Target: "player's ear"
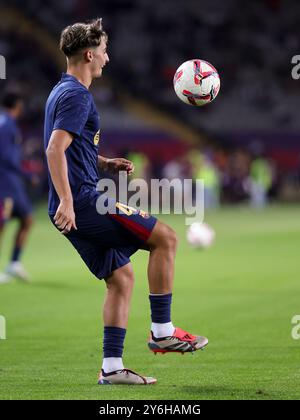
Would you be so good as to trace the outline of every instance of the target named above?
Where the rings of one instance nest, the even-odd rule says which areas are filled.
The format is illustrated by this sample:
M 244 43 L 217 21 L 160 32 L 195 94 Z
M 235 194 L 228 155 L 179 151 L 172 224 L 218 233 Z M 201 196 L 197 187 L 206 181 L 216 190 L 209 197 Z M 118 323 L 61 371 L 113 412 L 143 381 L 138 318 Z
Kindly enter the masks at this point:
M 93 59 L 93 54 L 92 50 L 88 50 L 83 54 L 85 55 L 85 59 L 89 62 L 91 62 Z

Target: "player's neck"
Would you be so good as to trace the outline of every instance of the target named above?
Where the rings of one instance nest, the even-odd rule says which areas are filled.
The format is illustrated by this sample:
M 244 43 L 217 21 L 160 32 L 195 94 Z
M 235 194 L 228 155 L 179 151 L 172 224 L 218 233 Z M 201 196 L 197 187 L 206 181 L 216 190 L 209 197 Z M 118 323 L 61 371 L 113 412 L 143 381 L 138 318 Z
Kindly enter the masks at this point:
M 74 77 L 82 84 L 83 84 L 88 90 L 92 82 L 92 77 L 88 69 L 85 69 L 81 67 L 75 66 L 68 66 L 67 70 L 67 74 L 68 74 Z

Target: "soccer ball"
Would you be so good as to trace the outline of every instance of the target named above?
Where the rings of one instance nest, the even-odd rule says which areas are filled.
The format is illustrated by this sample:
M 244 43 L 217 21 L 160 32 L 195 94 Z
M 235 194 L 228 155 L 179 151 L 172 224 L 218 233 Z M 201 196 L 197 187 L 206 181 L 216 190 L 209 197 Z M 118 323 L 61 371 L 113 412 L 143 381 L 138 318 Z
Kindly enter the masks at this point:
M 209 63 L 203 60 L 197 59 L 184 62 L 176 71 L 173 82 L 175 91 L 178 97 L 185 103 L 194 106 L 202 106 L 211 102 L 216 98 L 220 89 L 220 79 L 217 70 Z
M 208 248 L 213 244 L 215 237 L 215 232 L 208 224 L 202 223 L 194 223 L 188 228 L 187 233 L 187 240 L 190 245 L 196 248 Z

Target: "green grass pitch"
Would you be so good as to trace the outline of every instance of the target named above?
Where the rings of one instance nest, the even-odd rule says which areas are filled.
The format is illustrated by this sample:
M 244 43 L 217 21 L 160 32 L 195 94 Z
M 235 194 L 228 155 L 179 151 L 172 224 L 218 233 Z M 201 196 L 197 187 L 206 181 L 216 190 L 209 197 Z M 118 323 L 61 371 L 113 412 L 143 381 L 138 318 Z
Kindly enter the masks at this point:
M 300 340 L 293 340 L 291 335 L 293 315 L 300 314 L 300 227 L 299 206 L 276 207 L 257 212 L 241 207 L 225 209 L 207 214 L 206 221 L 216 229 L 217 239 L 214 247 L 206 251 L 195 251 L 186 244 L 184 218 L 178 215 L 161 218 L 175 228 L 181 238 L 176 265 L 176 275 L 172 315 L 173 323 L 188 331 L 205 335 L 211 340 L 205 351 L 189 355 L 171 354 L 153 356 L 146 346 L 150 320 L 146 271 L 147 253 L 142 251 L 133 257 L 136 281 L 126 342 L 124 359 L 126 367 L 158 378 L 158 384 L 149 387 L 97 386 L 97 376 L 101 363 L 102 329 L 101 312 L 105 286 L 90 274 L 71 245 L 50 226 L 44 207 L 37 210 L 36 223 L 23 260 L 34 279 L 31 285 L 16 283 L 0 286 L 0 314 L 7 318 L 7 340 L 0 340 L 0 399 L 197 399 L 300 399 Z M 2 245 L 1 268 L 5 265 L 11 242 L 13 224 L 7 231 Z

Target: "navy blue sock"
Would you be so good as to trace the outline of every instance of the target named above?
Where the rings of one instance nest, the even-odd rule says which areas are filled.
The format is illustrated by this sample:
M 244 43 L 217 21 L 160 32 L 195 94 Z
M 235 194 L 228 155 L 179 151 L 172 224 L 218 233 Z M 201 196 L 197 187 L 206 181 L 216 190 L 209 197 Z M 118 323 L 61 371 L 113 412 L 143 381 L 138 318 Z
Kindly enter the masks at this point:
M 151 310 L 151 318 L 153 323 L 166 323 L 171 322 L 171 311 L 172 293 L 168 294 L 160 295 L 149 295 Z
M 22 248 L 18 246 L 14 246 L 16 247 L 14 248 L 11 260 L 13 262 L 19 261 L 20 259 L 21 254 L 22 250 Z
M 104 335 L 103 346 L 104 358 L 115 357 L 121 358 L 123 354 L 124 342 L 126 333 L 126 329 L 122 328 L 114 327 L 104 327 Z

